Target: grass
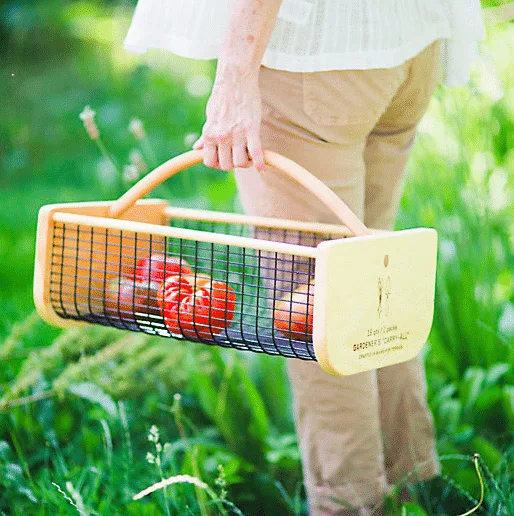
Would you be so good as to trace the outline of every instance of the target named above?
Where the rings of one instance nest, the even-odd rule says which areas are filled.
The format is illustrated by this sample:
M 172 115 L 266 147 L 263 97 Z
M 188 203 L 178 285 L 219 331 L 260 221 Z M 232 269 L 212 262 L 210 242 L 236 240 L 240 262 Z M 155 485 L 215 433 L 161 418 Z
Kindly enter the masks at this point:
M 121 170 L 128 162 L 136 149 L 150 168 L 185 149 L 202 124 L 207 91 L 201 86 L 212 77 L 213 63 L 194 63 L 157 52 L 143 60 L 119 50 L 132 5 L 116 2 L 53 0 L 26 5 L 12 0 L 0 7 L 0 34 L 8 44 L 0 52 L 2 60 L 0 146 L 0 193 L 2 197 L 0 231 L 0 298 L 3 311 L 0 335 L 0 515 L 29 515 L 306 514 L 306 504 L 284 360 L 95 327 L 62 331 L 45 325 L 33 311 L 31 288 L 37 209 L 46 203 L 115 198 L 126 185 L 85 132 L 78 115 L 87 104 L 94 109 L 105 147 Z M 439 89 L 420 128 L 396 227 L 436 227 L 440 238 L 434 326 L 424 353 L 427 371 L 429 404 L 436 424 L 442 476 L 410 486 L 415 502 L 401 506 L 397 499 L 398 485 L 385 500 L 388 514 L 458 515 L 477 505 L 481 490 L 472 455 L 479 452 L 478 466 L 485 483 L 485 502 L 475 514 L 514 514 L 514 349 L 514 225 L 514 151 L 514 82 L 511 64 L 513 27 L 506 25 L 492 30 L 483 49 L 484 59 L 469 88 Z M 197 167 L 170 180 L 157 193 L 177 205 L 231 211 L 239 209 L 232 175 Z M 138 140 L 128 127 L 134 118 L 143 120 L 146 137 Z M 134 500 L 136 494 L 167 479 L 170 485 Z

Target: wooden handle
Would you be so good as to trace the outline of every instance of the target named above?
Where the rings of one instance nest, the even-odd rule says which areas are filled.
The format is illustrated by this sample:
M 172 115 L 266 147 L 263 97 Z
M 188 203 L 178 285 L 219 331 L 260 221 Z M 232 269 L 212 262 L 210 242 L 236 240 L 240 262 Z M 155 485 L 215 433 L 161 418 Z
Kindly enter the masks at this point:
M 286 175 L 295 180 L 309 190 L 335 214 L 338 218 L 350 231 L 355 236 L 360 236 L 373 234 L 372 230 L 368 229 L 341 199 L 321 181 L 295 162 L 275 152 L 267 150 L 264 153 L 265 163 L 279 170 Z M 119 217 L 139 200 L 167 179 L 187 168 L 203 161 L 202 150 L 192 150 L 175 157 L 162 164 L 144 177 L 117 200 L 112 203 L 108 215 L 115 218 Z

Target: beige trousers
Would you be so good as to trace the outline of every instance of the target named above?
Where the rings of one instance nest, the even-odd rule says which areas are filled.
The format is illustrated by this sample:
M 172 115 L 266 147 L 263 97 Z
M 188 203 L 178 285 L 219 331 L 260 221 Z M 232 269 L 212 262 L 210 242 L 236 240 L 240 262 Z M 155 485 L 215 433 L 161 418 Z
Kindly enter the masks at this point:
M 416 127 L 424 113 L 440 76 L 440 42 L 436 41 L 412 59 L 397 67 L 385 69 L 304 73 L 288 72 L 261 67 L 260 76 L 263 104 L 262 147 L 279 152 L 299 163 L 331 187 L 370 228 L 392 229 L 402 191 L 408 157 L 414 140 Z M 397 482 L 413 469 L 417 470 L 410 480 L 427 479 L 439 473 L 439 465 L 435 450 L 433 422 L 426 401 L 426 387 L 422 360 L 418 357 L 408 362 L 347 377 L 335 377 L 324 372 L 316 363 L 292 359 L 287 361 L 294 397 L 296 426 L 302 458 L 305 485 L 312 515 L 354 514 L 343 509 L 369 507 L 380 502 L 389 485 Z M 244 209 L 247 214 L 324 222 L 338 222 L 311 194 L 270 167 L 262 175 L 252 168 L 235 170 L 239 194 Z

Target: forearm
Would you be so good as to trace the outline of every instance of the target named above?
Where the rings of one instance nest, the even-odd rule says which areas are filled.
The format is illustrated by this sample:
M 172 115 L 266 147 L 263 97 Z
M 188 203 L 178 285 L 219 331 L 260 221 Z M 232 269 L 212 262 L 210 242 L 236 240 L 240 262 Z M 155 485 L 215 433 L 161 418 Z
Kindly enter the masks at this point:
M 243 78 L 247 77 L 256 78 L 266 48 L 272 33 L 282 0 L 234 0 L 228 30 L 219 56 L 217 70 L 217 79 L 221 79 L 225 73 L 236 74 Z
M 260 139 L 261 109 L 260 91 L 258 78 L 262 59 L 272 33 L 282 0 L 234 0 L 227 33 L 219 56 L 214 86 L 206 108 L 207 119 L 203 129 L 201 138 L 195 143 L 194 148 L 203 149 L 204 161 L 206 166 L 230 170 L 235 167 L 249 167 L 249 158 L 258 171 L 263 172 L 266 168 Z

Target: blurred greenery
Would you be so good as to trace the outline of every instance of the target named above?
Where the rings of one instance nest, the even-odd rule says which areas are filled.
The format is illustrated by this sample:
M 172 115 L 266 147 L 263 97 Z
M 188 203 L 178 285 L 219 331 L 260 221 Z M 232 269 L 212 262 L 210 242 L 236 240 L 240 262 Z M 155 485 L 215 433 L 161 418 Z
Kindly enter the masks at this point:
M 56 329 L 44 324 L 34 312 L 31 293 L 37 210 L 46 203 L 116 198 L 134 179 L 118 172 L 133 161 L 136 150 L 149 168 L 189 148 L 200 130 L 215 68 L 214 62 L 190 61 L 157 50 L 140 57 L 121 49 L 135 3 L 119 0 L 10 1 L 0 3 L 0 214 L 0 300 L 3 311 L 0 328 L 0 514 L 255 514 L 303 514 L 306 508 L 284 359 L 250 355 L 103 328 Z M 402 505 L 394 488 L 386 500 L 387 514 L 455 515 L 466 511 L 478 501 L 480 490 L 472 459 L 477 452 L 486 487 L 485 505 L 476 514 L 514 514 L 514 252 L 514 68 L 514 26 L 505 23 L 490 29 L 470 86 L 451 89 L 440 86 L 421 125 L 397 221 L 397 229 L 420 226 L 436 228 L 440 237 L 434 325 L 424 353 L 427 370 L 429 401 L 436 425 L 443 472 L 435 480 L 410 485 L 414 502 Z M 166 182 L 154 195 L 169 198 L 174 205 L 239 212 L 233 174 L 196 167 Z M 114 166 L 87 136 L 79 116 L 87 104 L 94 110 L 101 137 Z M 176 484 L 136 501 L 131 497 L 141 490 L 171 475 Z M 129 128 L 132 120 L 142 120 L 145 137 L 139 140 Z

